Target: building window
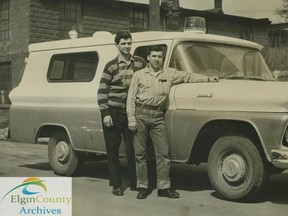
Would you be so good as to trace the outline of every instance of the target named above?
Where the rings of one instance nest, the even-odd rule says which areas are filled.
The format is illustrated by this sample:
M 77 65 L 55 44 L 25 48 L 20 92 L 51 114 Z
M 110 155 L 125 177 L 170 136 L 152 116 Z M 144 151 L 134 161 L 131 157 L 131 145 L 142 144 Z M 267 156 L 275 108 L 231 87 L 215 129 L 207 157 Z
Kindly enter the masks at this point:
M 5 63 L 0 63 L 0 103 L 3 104 L 10 104 L 10 100 L 9 100 L 8 96 L 11 90 L 11 82 L 12 84 L 11 75 L 11 62 L 3 62 Z
M 9 0 L 0 0 L 0 41 L 8 41 L 9 39 Z
M 135 32 L 144 31 L 148 29 L 148 12 L 141 10 L 133 10 L 131 11 L 130 12 L 130 30 L 131 32 Z
M 82 53 L 76 53 L 58 54 L 54 55 L 51 60 L 50 63 L 47 77 L 48 77 L 49 82 L 90 82 L 94 78 L 99 60 L 97 52 L 84 52 Z
M 82 4 L 80 0 L 61 0 L 60 2 L 59 0 L 60 18 L 60 39 L 66 39 L 70 38 L 68 32 L 73 29 L 77 31 L 77 32 L 81 32 L 81 24 L 83 13 L 82 9 L 83 7 L 83 2 Z
M 79 0 L 73 0 L 71 1 L 63 0 L 61 1 L 60 2 L 60 14 L 62 19 L 69 20 L 77 20 L 82 19 L 82 5 Z

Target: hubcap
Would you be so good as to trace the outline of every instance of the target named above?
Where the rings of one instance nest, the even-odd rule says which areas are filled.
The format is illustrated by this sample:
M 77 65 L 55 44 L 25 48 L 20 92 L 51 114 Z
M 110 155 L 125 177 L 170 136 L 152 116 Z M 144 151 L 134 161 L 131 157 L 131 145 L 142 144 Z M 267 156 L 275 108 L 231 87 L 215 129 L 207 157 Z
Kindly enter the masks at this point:
M 222 172 L 226 179 L 231 182 L 237 182 L 241 180 L 242 180 L 245 175 L 246 171 L 245 161 L 244 160 L 241 156 L 234 154 L 232 155 L 230 155 L 223 160 L 222 168 Z
M 66 142 L 62 141 L 58 142 L 55 148 L 56 157 L 59 162 L 66 162 L 68 159 L 70 154 L 69 150 L 69 146 Z

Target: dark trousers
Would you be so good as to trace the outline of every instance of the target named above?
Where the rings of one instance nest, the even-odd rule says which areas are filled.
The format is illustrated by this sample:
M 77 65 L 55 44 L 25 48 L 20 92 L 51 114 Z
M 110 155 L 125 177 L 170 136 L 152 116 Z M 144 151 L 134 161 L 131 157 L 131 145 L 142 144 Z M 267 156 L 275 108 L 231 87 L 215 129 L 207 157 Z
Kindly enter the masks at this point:
M 103 129 L 106 147 L 108 161 L 109 183 L 110 186 L 121 186 L 121 168 L 119 158 L 119 148 L 123 138 L 126 150 L 127 162 L 129 177 L 130 188 L 136 188 L 136 175 L 135 160 L 135 156 L 133 144 L 133 133 L 128 128 L 128 121 L 126 112 L 123 110 L 118 110 L 120 109 L 110 107 L 110 114 L 112 118 L 113 123 L 113 127 L 105 127 L 103 124 Z

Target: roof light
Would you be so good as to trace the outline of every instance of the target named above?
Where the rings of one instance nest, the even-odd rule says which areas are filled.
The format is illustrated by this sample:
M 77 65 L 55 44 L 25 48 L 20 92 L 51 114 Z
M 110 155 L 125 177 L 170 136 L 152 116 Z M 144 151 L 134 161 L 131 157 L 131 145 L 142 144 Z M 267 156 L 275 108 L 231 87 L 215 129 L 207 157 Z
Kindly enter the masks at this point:
M 77 39 L 78 37 L 78 32 L 75 30 L 73 29 L 69 31 L 69 37 L 72 39 Z
M 184 31 L 191 31 L 199 33 L 206 33 L 206 27 L 205 18 L 201 17 L 192 16 L 190 17 L 186 17 L 185 20 Z

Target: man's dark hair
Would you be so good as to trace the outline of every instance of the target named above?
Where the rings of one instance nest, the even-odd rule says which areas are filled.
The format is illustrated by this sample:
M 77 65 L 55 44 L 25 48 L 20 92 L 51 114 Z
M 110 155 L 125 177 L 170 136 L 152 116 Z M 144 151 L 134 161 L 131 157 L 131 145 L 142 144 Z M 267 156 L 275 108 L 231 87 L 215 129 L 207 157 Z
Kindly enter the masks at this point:
M 163 53 L 163 57 L 165 55 L 164 50 L 161 46 L 152 46 L 148 48 L 148 55 L 150 55 L 152 51 L 161 52 Z
M 132 41 L 132 37 L 130 33 L 131 32 L 125 31 L 121 31 L 117 33 L 115 37 L 115 40 L 114 40 L 116 44 L 119 44 L 120 40 L 123 39 L 129 39 L 129 37 Z

